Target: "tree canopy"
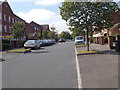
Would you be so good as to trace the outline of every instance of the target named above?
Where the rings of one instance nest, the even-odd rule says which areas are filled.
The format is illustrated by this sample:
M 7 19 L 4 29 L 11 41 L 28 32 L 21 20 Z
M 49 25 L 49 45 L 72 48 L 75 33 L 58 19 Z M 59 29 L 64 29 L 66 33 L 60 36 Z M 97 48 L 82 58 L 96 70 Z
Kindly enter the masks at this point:
M 60 8 L 60 15 L 62 16 L 62 20 L 63 19 L 67 22 L 70 27 L 70 28 L 74 28 L 72 32 L 77 33 L 77 32 L 81 32 L 81 34 L 84 29 L 87 31 L 87 50 L 89 50 L 89 37 L 88 39 L 89 33 L 92 33 L 92 26 L 94 26 L 98 27 L 97 31 L 98 30 L 105 28 L 110 28 L 113 24 L 112 25 L 113 19 L 111 18 L 113 14 L 114 14 L 117 9 L 118 8 L 116 3 L 114 2 L 63 2 L 61 7 Z
M 22 39 L 20 38 L 24 37 L 25 33 L 25 29 L 23 24 L 19 22 L 16 22 L 12 27 L 12 37 L 15 39 Z

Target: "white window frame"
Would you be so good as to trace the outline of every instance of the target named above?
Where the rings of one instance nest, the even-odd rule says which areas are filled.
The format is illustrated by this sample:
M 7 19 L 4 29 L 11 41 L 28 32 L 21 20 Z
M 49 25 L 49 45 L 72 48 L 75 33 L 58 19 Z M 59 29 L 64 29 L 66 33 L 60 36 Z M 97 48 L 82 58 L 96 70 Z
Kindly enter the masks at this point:
M 4 15 L 3 18 L 4 16 L 4 21 L 6 21 L 6 14 L 4 14 Z
M 2 18 L 2 13 L 0 13 L 0 21 Z
M 2 32 L 2 24 L 0 24 L 0 32 Z
M 7 26 L 4 26 L 4 32 L 7 32 Z
M 12 33 L 12 28 L 13 27 L 9 26 L 10 33 Z
M 11 17 L 9 16 L 8 20 L 9 18 L 9 22 L 11 22 Z
M 14 21 L 14 18 L 12 18 L 12 23 L 16 23 Z

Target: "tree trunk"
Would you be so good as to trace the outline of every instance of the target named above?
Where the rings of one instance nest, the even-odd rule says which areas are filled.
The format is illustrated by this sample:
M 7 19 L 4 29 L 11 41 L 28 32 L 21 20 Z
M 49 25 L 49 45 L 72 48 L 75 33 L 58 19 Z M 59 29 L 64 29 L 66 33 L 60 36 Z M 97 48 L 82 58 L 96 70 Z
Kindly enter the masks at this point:
M 89 31 L 87 27 L 87 51 L 89 51 Z

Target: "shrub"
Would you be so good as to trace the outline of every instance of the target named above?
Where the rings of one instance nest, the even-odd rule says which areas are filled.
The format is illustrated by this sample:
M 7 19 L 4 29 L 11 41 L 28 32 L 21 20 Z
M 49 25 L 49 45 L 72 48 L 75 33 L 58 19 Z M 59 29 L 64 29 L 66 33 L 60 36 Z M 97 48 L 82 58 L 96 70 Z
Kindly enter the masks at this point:
M 106 37 L 108 36 L 104 37 L 104 43 L 108 43 L 108 37 Z
M 6 39 L 2 40 L 2 43 L 5 43 L 10 44 L 10 40 L 4 40 Z
M 5 50 L 10 49 L 10 44 L 6 43 L 3 43 L 2 46 L 2 50 Z
M 19 41 L 21 42 L 22 47 L 23 47 L 25 42 L 27 41 L 24 40 Z
M 93 38 L 93 43 L 98 43 L 96 41 L 96 37 Z

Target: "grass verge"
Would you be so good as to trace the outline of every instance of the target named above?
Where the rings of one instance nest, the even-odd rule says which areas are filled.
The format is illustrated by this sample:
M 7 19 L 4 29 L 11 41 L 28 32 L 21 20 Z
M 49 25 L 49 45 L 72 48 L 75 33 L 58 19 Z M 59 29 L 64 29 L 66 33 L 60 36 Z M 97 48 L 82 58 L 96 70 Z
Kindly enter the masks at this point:
M 81 55 L 92 54 L 96 54 L 100 52 L 99 50 L 92 50 L 88 51 L 77 51 L 77 55 Z
M 6 51 L 8 52 L 10 52 L 13 53 L 11 52 L 16 53 L 21 53 L 30 52 L 31 51 L 30 47 L 29 49 L 17 49 Z
M 88 45 L 85 44 L 78 44 L 80 45 L 76 45 L 76 47 L 84 47 Z

